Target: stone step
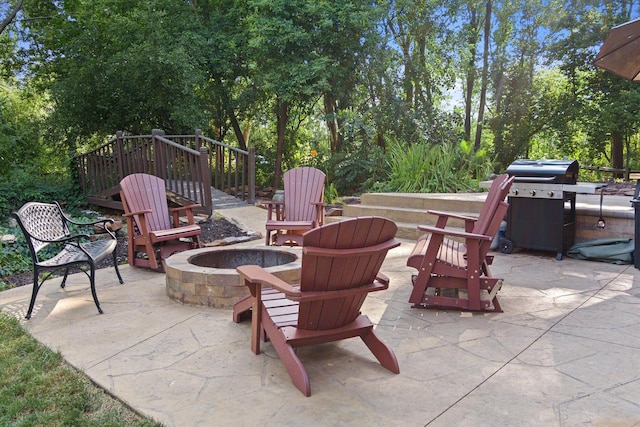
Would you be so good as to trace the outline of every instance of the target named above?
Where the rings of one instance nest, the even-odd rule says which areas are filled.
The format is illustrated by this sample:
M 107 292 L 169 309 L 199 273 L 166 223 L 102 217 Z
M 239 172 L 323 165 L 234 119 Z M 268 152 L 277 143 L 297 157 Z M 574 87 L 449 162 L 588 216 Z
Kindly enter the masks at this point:
M 385 206 L 397 208 L 415 209 L 424 211 L 430 209 L 435 210 L 455 212 L 472 212 L 479 213 L 486 198 L 486 192 L 481 192 L 477 193 L 366 193 L 361 196 L 361 205 Z
M 435 225 L 438 216 L 430 213 L 426 210 L 403 208 L 395 208 L 387 206 L 361 205 L 354 205 L 346 206 L 343 210 L 343 216 L 351 217 L 366 216 L 380 216 L 388 218 L 397 223 L 406 224 L 416 229 L 417 224 L 430 225 Z M 447 226 L 464 229 L 464 221 L 456 218 L 449 218 Z M 450 210 L 438 210 L 446 212 L 454 212 L 457 214 L 472 217 L 477 217 L 477 212 L 466 212 L 454 211 Z
M 396 237 L 403 239 L 412 240 L 416 240 L 425 232 L 418 230 L 418 223 L 407 223 L 394 221 L 398 228 L 397 232 Z M 328 223 L 335 222 L 346 219 L 351 217 L 343 216 L 332 216 L 325 218 L 325 222 Z M 451 227 L 455 230 L 461 231 L 464 229 L 457 227 Z
M 409 194 L 367 193 L 362 195 L 360 205 L 346 205 L 343 209 L 342 218 L 373 215 L 387 217 L 398 224 L 398 238 L 416 239 L 422 234 L 417 228 L 418 224 L 433 225 L 436 217 L 425 212 L 429 209 L 457 213 L 470 216 L 477 216 L 486 197 L 486 193 L 426 194 Z M 603 229 L 596 227 L 600 214 L 600 196 L 578 194 L 576 198 L 576 232 L 575 241 L 580 242 L 600 238 L 634 238 L 635 228 L 635 212 L 630 203 L 631 197 L 605 194 L 602 205 L 602 214 L 607 226 Z M 465 225 L 460 221 L 452 221 L 450 226 L 462 230 Z M 328 217 L 326 221 L 336 221 L 342 217 Z

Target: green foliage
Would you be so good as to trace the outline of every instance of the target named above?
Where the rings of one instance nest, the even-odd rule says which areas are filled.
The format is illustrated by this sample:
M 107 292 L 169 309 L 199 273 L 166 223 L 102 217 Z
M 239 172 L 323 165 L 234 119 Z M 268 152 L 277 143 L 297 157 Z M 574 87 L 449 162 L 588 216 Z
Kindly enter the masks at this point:
M 457 145 L 434 145 L 416 144 L 406 147 L 397 144 L 392 147 L 388 161 L 389 175 L 387 180 L 379 183 L 375 186 L 376 191 L 393 192 L 414 192 L 437 193 L 456 192 L 476 188 L 477 181 L 474 176 L 485 179 L 490 167 L 483 152 L 474 153 L 468 142 Z
M 16 241 L 12 243 L 0 243 L 0 278 L 13 274 L 31 270 L 32 268 L 32 262 L 27 243 L 25 239 L 24 235 L 18 226 L 14 227 L 0 225 L 0 235 L 9 234 L 16 236 Z M 81 210 L 84 203 L 82 199 L 78 199 L 69 203 L 63 202 L 65 213 L 75 221 L 88 223 L 97 219 L 97 216 Z M 61 248 L 55 245 L 44 247 L 39 253 L 40 259 L 46 259 L 58 253 Z M 91 234 L 93 231 L 86 226 L 79 226 L 70 224 L 70 230 L 71 234 L 81 234 L 79 233 Z M 47 199 L 35 199 L 50 202 L 54 200 L 62 200 L 63 195 L 57 187 L 51 196 L 60 196 Z M 0 287 L 2 282 L 0 279 Z
M 593 56 L 610 28 L 638 14 L 639 4 L 626 0 L 615 2 L 572 0 L 565 2 L 492 2 L 489 84 L 482 145 L 489 153 L 464 153 L 461 118 L 443 107 L 449 89 L 458 105 L 460 81 L 476 78 L 475 87 L 464 96 L 472 115 L 476 112 L 481 51 L 481 13 L 485 3 L 400 0 L 387 1 L 218 0 L 141 2 L 100 0 L 25 2 L 22 14 L 0 37 L 0 181 L 10 194 L 0 196 L 0 211 L 20 203 L 10 180 L 19 169 L 48 183 L 65 174 L 64 161 L 78 147 L 90 147 L 116 130 L 147 134 L 152 128 L 163 128 L 168 134 L 202 128 L 225 142 L 242 141 L 250 127 L 251 143 L 265 160 L 257 165 L 258 186 L 272 185 L 279 172 L 307 163 L 310 149 L 318 150 L 316 161 L 340 194 L 366 192 L 377 181 L 385 181 L 388 169 L 384 163 L 387 147 L 437 144 L 463 151 L 459 161 L 475 178 L 485 174 L 485 156 L 491 156 L 501 170 L 517 157 L 573 157 L 585 164 L 612 166 L 612 133 L 625 143 L 627 166 L 633 165 L 638 156 L 640 87 L 592 67 Z M 286 102 L 287 111 L 276 108 Z M 448 154 L 439 153 L 443 164 Z
M 373 185 L 375 181 L 380 179 L 383 174 L 384 169 L 384 153 L 382 149 L 376 146 L 364 145 L 359 149 L 355 148 L 347 151 L 343 151 L 332 155 L 328 162 L 329 176 L 339 194 L 348 195 L 359 194 L 370 189 Z
M 0 403 L 0 425 L 46 426 L 51 425 L 114 426 L 159 426 L 159 424 L 137 414 L 92 383 L 81 373 L 66 364 L 59 353 L 55 353 L 39 343 L 25 332 L 16 319 L 0 312 Z
M 345 204 L 339 196 L 339 193 L 334 183 L 331 183 L 325 187 L 323 198 L 324 202 L 328 204 Z
M 9 181 L 0 182 L 0 217 L 7 218 L 10 212 L 17 209 L 25 203 L 29 201 L 36 201 L 49 203 L 55 200 L 62 204 L 64 209 L 74 210 L 86 205 L 86 202 L 80 193 L 78 188 L 64 176 L 43 176 L 37 170 L 30 169 L 21 171 L 17 169 Z
M 17 237 L 15 243 L 10 243 L 0 242 L 0 278 L 7 276 L 15 273 L 29 270 L 32 266 L 28 248 L 22 232 L 17 228 L 4 227 L 0 226 L 0 235 L 11 234 Z M 0 284 L 2 283 L 0 279 Z

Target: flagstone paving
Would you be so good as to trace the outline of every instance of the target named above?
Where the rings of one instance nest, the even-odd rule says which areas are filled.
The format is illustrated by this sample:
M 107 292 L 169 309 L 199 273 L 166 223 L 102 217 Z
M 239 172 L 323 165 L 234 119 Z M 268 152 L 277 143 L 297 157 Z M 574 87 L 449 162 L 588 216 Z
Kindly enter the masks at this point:
M 615 265 L 570 259 L 556 261 L 554 254 L 527 252 L 496 254 L 492 274 L 505 279 L 499 295 L 504 313 L 473 313 L 450 310 L 413 309 L 408 303 L 412 270 L 404 265 L 413 243 L 405 240 L 400 247 L 390 251 L 381 271 L 392 279 L 389 290 L 370 294 L 362 310 L 376 325 L 376 331 L 395 351 L 402 372 L 396 376 L 380 366 L 359 339 L 299 349 L 298 353 L 311 378 L 312 396 L 307 398 L 296 389 L 270 344 L 262 345 L 263 353 L 256 357 L 249 349 L 250 323 L 233 323 L 230 310 L 182 305 L 166 297 L 164 274 L 124 266 L 121 271 L 126 284 L 119 284 L 112 268 L 98 271 L 98 294 L 105 314 L 97 314 L 85 275 L 70 276 L 65 290 L 59 287 L 59 278 L 48 281 L 40 291 L 32 319 L 21 323 L 37 339 L 54 350 L 100 385 L 137 410 L 169 426 L 335 426 L 579 426 L 640 426 L 640 272 L 631 265 Z M 31 289 L 27 286 L 0 293 L 0 309 L 22 319 L 28 306 Z M 264 222 L 264 211 L 253 207 L 243 207 L 224 212 L 246 227 L 259 231 Z M 262 245 L 260 239 L 243 245 Z

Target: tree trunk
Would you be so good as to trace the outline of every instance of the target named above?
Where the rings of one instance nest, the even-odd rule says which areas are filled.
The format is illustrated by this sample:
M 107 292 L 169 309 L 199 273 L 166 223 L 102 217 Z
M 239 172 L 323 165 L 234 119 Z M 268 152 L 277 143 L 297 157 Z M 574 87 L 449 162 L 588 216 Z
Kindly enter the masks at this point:
M 277 111 L 277 141 L 275 157 L 274 174 L 274 188 L 280 188 L 282 180 L 282 161 L 285 141 L 286 129 L 288 121 L 288 104 L 286 101 L 278 102 Z
M 476 131 L 474 147 L 476 151 L 480 149 L 481 143 L 482 129 L 484 117 L 484 112 L 486 100 L 486 96 L 488 75 L 489 43 L 491 28 L 491 20 L 492 0 L 487 0 L 486 6 L 484 30 L 483 61 L 482 75 L 480 99 L 478 110 L 477 131 Z
M 338 148 L 338 131 L 336 119 L 337 112 L 334 105 L 334 101 L 332 96 L 326 93 L 325 92 L 324 97 L 324 113 L 326 118 L 325 122 L 327 126 L 329 137 L 331 152 L 336 152 Z
M 244 132 L 241 129 L 238 121 L 234 111 L 230 109 L 228 112 L 230 119 L 234 132 L 239 144 L 239 147 L 243 150 L 247 151 L 247 146 Z
M 19 10 L 22 8 L 24 0 L 18 0 L 15 5 L 13 9 L 11 9 L 7 16 L 0 24 L 0 34 L 3 34 L 2 33 L 6 28 L 15 18 Z
M 471 9 L 471 17 L 469 25 L 469 32 L 467 41 L 469 45 L 470 55 L 468 64 L 466 81 L 465 96 L 465 106 L 464 129 L 464 137 L 466 141 L 471 141 L 471 112 L 473 89 L 475 82 L 475 69 L 476 47 L 477 41 L 475 38 L 477 27 L 477 20 L 476 9 Z
M 624 150 L 623 137 L 622 133 L 618 131 L 613 131 L 611 137 L 611 153 L 612 167 L 615 169 L 624 169 L 624 156 L 623 154 Z M 616 173 L 613 175 L 617 178 L 622 178 L 623 174 L 621 173 Z

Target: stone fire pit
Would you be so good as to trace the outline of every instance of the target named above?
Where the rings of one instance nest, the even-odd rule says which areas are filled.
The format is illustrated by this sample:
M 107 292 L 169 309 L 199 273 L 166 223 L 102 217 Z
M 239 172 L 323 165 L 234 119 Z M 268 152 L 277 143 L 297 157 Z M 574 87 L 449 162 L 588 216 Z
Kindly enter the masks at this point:
M 248 294 L 248 289 L 242 282 L 235 269 L 238 266 L 252 264 L 259 265 L 281 279 L 289 283 L 298 283 L 300 275 L 300 250 L 278 247 L 233 248 L 222 246 L 189 250 L 172 255 L 166 261 L 166 290 L 169 297 L 182 303 L 227 309 L 231 309 L 235 303 Z

